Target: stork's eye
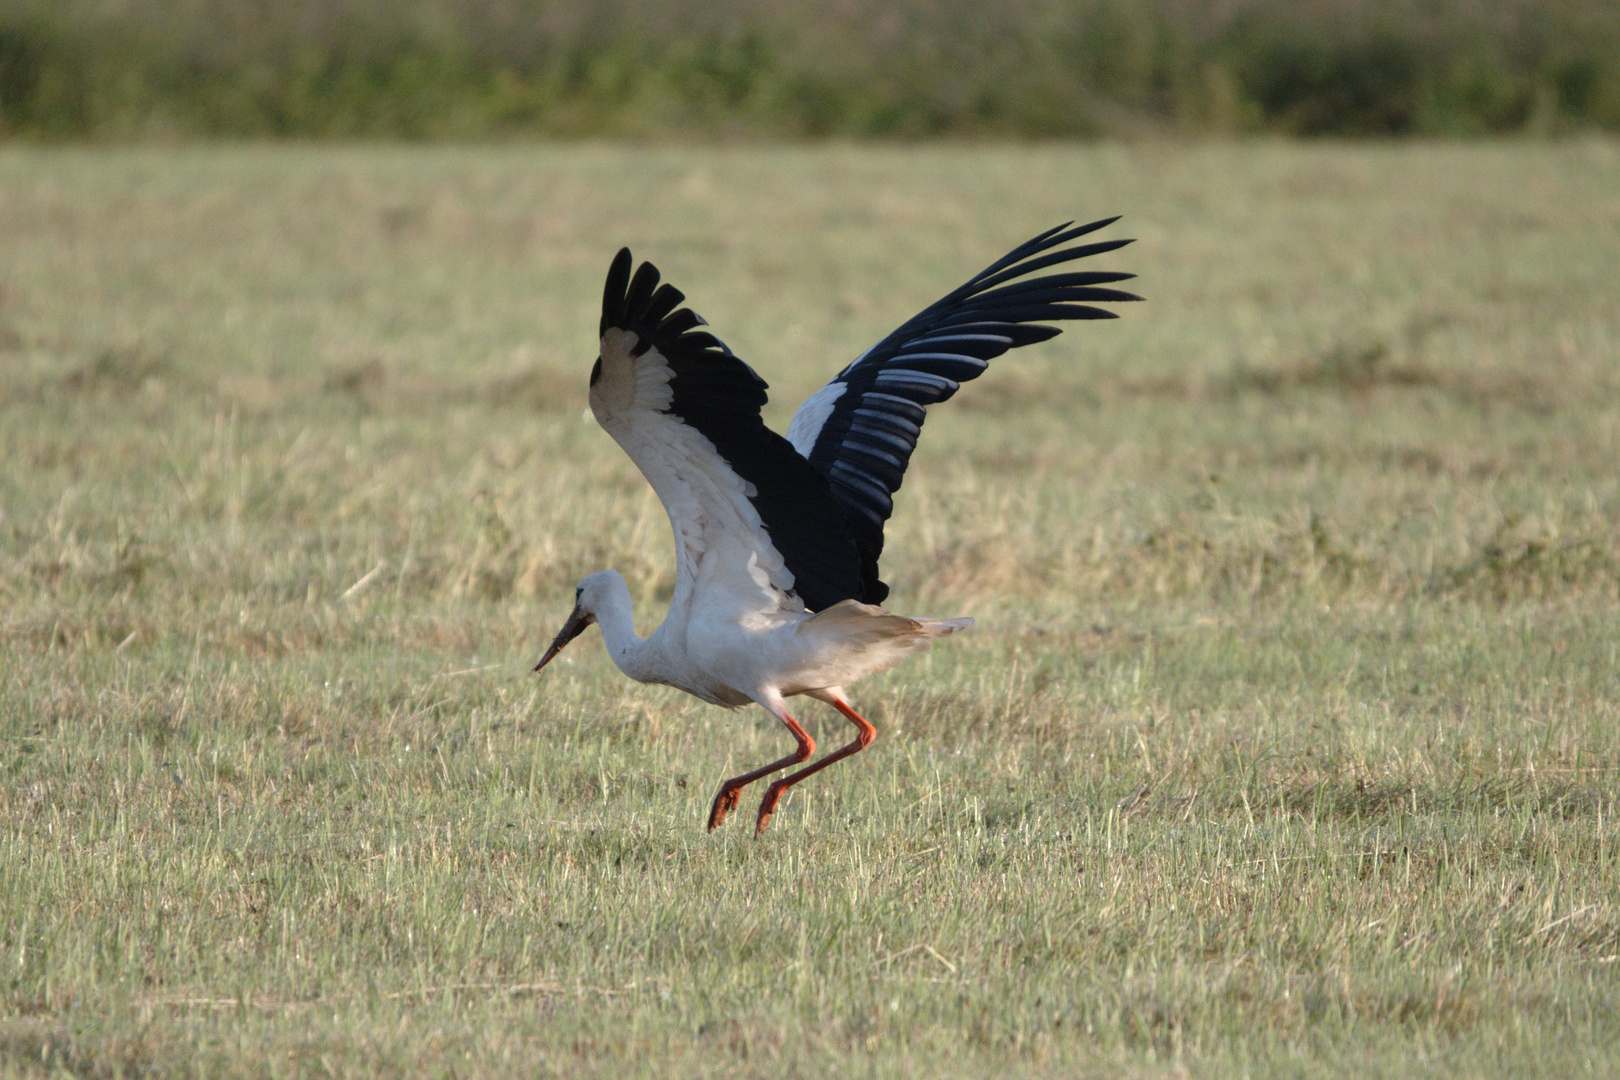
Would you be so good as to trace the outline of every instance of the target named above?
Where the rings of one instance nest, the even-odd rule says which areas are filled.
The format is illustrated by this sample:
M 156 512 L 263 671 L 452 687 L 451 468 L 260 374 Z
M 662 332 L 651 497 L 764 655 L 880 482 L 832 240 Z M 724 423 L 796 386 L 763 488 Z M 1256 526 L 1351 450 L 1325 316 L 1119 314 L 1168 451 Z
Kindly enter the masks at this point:
M 593 366 L 590 377 L 589 384 L 593 388 L 600 379 L 602 371 L 602 360 L 599 355 Z

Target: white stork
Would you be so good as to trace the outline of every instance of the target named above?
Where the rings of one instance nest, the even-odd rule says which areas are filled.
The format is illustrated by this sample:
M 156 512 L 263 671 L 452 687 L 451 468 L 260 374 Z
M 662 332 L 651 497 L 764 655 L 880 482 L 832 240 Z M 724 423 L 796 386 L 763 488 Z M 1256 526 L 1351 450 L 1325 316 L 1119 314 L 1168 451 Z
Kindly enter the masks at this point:
M 592 623 L 600 624 L 608 653 L 624 674 L 641 682 L 672 685 L 708 702 L 733 708 L 755 702 L 788 728 L 797 744 L 789 756 L 725 781 L 711 805 L 708 829 L 721 825 L 747 784 L 812 757 L 816 743 L 786 708 L 787 697 L 805 694 L 831 704 L 858 729 L 854 741 L 771 784 L 759 807 L 755 833 L 764 831 L 784 792 L 804 778 L 870 745 L 877 731 L 851 706 L 843 687 L 893 666 L 974 620 L 899 617 L 877 606 L 889 593 L 877 570 L 885 526 L 929 405 L 944 400 L 1010 348 L 1047 340 L 1061 331 L 1037 322 L 1115 317 L 1112 312 L 1082 303 L 1140 299 L 1106 285 L 1133 277 L 1125 273 L 1068 271 L 1019 281 L 1035 271 L 1121 248 L 1129 239 L 1063 246 L 1118 219 L 1076 226 L 1068 223 L 1031 239 L 885 337 L 799 406 L 782 438 L 760 418 L 768 384 L 712 334 L 650 262 L 635 270 L 629 249 L 619 251 L 607 276 L 600 327 L 600 354 L 589 377 L 592 414 L 646 476 L 669 515 L 677 548 L 676 586 L 665 621 L 645 640 L 634 632 L 630 590 L 617 571 L 596 572 L 579 581 L 573 612 L 536 667 L 537 672 Z

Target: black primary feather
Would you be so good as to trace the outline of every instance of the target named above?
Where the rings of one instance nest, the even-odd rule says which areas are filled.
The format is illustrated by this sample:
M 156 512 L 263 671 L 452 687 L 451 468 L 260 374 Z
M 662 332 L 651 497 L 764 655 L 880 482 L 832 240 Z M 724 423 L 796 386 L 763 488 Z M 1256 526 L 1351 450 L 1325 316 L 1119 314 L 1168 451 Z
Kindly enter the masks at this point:
M 1119 219 L 1110 218 L 1075 227 L 1070 222 L 1032 238 L 896 329 L 837 375 L 831 384 L 845 387 L 808 447 L 807 460 L 827 481 L 834 499 L 844 509 L 861 561 L 860 601 L 880 604 L 890 590 L 879 578 L 878 561 L 884 545 L 883 530 L 930 404 L 946 400 L 965 382 L 983 373 L 989 361 L 1008 350 L 1055 337 L 1061 330 L 1037 322 L 1115 318 L 1115 313 L 1090 304 L 1140 300 L 1133 294 L 1104 286 L 1135 277 L 1125 272 L 1069 272 L 1026 278 L 1037 270 L 1116 250 L 1133 241 L 1125 239 L 1062 247 Z
M 767 383 L 711 333 L 702 329 L 703 319 L 680 305 L 685 296 L 671 285 L 659 285 L 659 271 L 644 261 L 631 277 L 632 255 L 625 248 L 614 259 L 606 281 L 600 330 L 616 327 L 637 334 L 635 357 L 655 348 L 671 368 L 672 401 L 665 411 L 705 436 L 728 465 L 755 489 L 749 498 L 794 580 L 794 593 L 813 612 L 862 594 L 862 561 L 851 527 L 824 477 L 781 436 L 766 427 L 759 412 L 767 400 Z

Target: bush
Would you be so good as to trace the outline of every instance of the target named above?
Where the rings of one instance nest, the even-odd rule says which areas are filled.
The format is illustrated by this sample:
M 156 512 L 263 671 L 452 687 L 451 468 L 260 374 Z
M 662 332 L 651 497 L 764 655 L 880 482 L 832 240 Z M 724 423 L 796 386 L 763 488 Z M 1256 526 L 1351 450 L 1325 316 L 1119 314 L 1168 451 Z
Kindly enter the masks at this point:
M 1620 5 L 1557 0 L 1237 0 L 1016 0 L 996 6 L 965 0 L 814 0 L 782 6 L 727 0 L 696 6 L 669 0 L 419 0 L 395 4 L 376 0 L 134 0 L 111 6 L 89 0 L 15 1 L 0 12 L 0 136 L 121 138 L 147 135 L 448 138 L 502 135 L 895 136 L 1081 136 L 1150 130 L 1278 132 L 1305 135 L 1461 134 L 1587 127 L 1620 129 Z

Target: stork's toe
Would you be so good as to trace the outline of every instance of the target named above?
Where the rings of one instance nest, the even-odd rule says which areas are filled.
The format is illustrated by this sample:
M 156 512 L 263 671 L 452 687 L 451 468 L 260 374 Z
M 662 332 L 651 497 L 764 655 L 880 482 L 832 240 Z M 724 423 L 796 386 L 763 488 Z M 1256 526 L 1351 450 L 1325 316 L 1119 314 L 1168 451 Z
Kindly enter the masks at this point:
M 766 829 L 775 811 L 782 796 L 790 785 L 780 780 L 771 785 L 761 802 L 756 823 L 756 835 L 763 833 Z

